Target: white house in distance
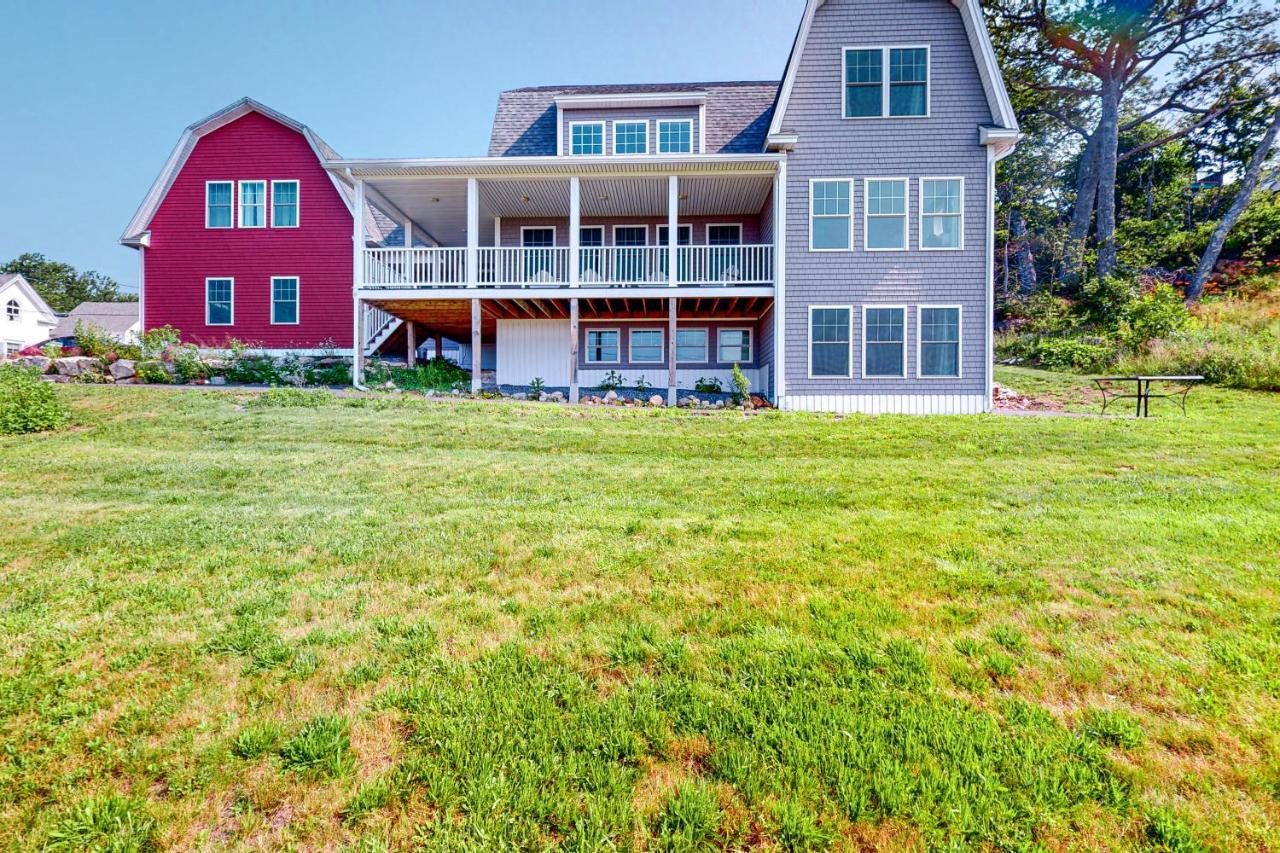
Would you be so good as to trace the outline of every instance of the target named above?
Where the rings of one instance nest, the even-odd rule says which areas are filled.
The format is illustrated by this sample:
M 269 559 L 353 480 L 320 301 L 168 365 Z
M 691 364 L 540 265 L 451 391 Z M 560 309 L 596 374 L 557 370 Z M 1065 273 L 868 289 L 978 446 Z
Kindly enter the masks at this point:
M 59 318 L 20 273 L 0 274 L 0 305 L 5 310 L 0 321 L 0 356 L 13 355 L 25 348 L 49 340 Z
M 77 325 L 82 322 L 87 326 L 92 326 L 105 333 L 118 343 L 135 343 L 139 340 L 141 325 L 138 302 L 83 302 L 77 306 L 67 315 L 59 320 L 49 338 L 69 338 L 75 335 Z

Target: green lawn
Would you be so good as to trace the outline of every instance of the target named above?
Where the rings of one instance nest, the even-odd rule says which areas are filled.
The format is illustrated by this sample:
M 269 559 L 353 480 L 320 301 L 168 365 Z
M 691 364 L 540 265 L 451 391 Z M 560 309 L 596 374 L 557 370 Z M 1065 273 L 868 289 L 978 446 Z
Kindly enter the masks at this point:
M 0 632 L 0 834 L 12 848 L 79 849 L 112 832 L 117 848 L 530 848 L 887 847 L 1266 849 L 1280 844 L 1280 396 L 1196 389 L 1187 419 L 1166 409 L 1151 421 L 1056 417 L 858 417 L 576 409 L 533 404 L 342 400 L 311 409 L 245 407 L 246 394 L 63 386 L 75 419 L 59 434 L 0 438 Z M 1081 380 L 1006 370 L 1005 384 L 1080 401 Z

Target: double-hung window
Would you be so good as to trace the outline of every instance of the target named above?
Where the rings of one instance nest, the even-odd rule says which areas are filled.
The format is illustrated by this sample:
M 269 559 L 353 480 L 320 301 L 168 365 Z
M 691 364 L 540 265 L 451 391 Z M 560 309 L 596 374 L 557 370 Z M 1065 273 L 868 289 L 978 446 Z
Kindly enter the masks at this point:
M 664 335 L 663 329 L 631 329 L 629 340 L 629 362 L 634 363 L 663 363 Z
M 960 321 L 961 309 L 957 306 L 919 306 L 918 313 L 919 376 L 924 377 L 960 377 Z
M 232 325 L 234 317 L 234 280 L 230 278 L 207 278 L 206 283 L 206 325 Z
M 211 181 L 206 183 L 206 228 L 233 228 L 232 212 L 233 204 L 233 181 Z
M 927 116 L 929 107 L 929 47 L 907 47 L 845 48 L 844 53 L 844 118 L 911 117 Z
M 747 363 L 752 361 L 752 349 L 751 330 L 745 328 L 735 329 L 723 328 L 718 331 L 717 342 L 718 347 L 717 360 L 721 363 Z
M 810 306 L 810 375 L 814 377 L 848 377 L 851 373 L 851 308 L 847 306 Z
M 271 224 L 273 228 L 294 228 L 299 226 L 299 182 L 295 180 L 273 180 L 271 185 L 272 219 Z
M 586 362 L 591 363 L 617 363 L 619 359 L 619 331 L 615 329 L 591 329 L 586 331 Z
M 851 248 L 851 182 L 847 180 L 816 180 L 810 182 L 811 198 L 810 248 L 814 251 L 826 251 L 847 250 Z
M 266 181 L 239 181 L 239 228 L 266 228 Z
M 864 325 L 863 346 L 863 377 L 901 377 L 905 375 L 905 308 L 896 306 L 892 307 L 865 306 L 863 310 Z
M 866 179 L 864 184 L 865 206 L 865 231 L 864 248 L 869 251 L 905 250 L 907 246 L 907 180 L 903 178 L 889 179 Z
M 919 245 L 922 250 L 963 249 L 963 178 L 922 178 L 920 182 L 920 200 L 921 212 Z
M 599 122 L 570 123 L 570 150 L 572 155 L 600 155 L 604 153 L 604 122 Z
M 614 153 L 619 155 L 632 154 L 647 154 L 648 121 L 615 121 L 613 125 L 614 143 Z
M 702 364 L 708 362 L 708 330 L 704 328 L 678 328 L 676 332 L 676 357 L 677 363 L 695 363 Z
M 271 324 L 297 324 L 299 320 L 299 279 L 295 277 L 271 277 Z
M 658 125 L 658 153 L 692 153 L 692 120 L 686 119 L 682 120 L 659 120 Z

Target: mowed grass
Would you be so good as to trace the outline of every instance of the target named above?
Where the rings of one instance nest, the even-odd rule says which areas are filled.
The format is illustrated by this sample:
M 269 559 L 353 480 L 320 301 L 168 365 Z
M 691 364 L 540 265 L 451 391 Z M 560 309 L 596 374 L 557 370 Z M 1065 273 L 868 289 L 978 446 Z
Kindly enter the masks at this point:
M 12 849 L 280 848 L 379 849 L 1046 848 L 1264 849 L 1280 845 L 1280 397 L 1198 388 L 1187 419 L 1165 407 L 1160 418 L 860 417 L 571 409 L 530 404 L 331 399 L 317 408 L 246 407 L 234 393 L 63 387 L 74 421 L 61 433 L 0 439 L 0 632 L 0 835 Z M 1005 384 L 1084 401 L 1079 380 L 1007 370 Z

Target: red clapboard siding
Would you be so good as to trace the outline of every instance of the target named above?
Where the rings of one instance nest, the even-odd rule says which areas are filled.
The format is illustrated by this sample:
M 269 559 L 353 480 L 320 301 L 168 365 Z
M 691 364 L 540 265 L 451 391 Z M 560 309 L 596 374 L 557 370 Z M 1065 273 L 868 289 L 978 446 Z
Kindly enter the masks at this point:
M 329 344 L 349 349 L 352 335 L 352 221 L 350 212 L 303 135 L 254 111 L 200 138 L 150 223 L 151 243 L 145 252 L 145 328 L 171 325 L 181 331 L 183 340 L 214 347 L 234 338 L 269 348 L 313 348 Z M 290 180 L 299 180 L 300 227 L 289 229 L 205 229 L 205 183 L 209 180 L 267 180 Z M 270 324 L 270 280 L 272 276 L 297 276 L 300 280 L 300 323 L 294 326 Z M 234 277 L 234 326 L 205 326 L 205 278 Z M 238 188 L 234 193 L 233 221 L 238 224 Z M 268 227 L 271 200 L 268 196 Z

